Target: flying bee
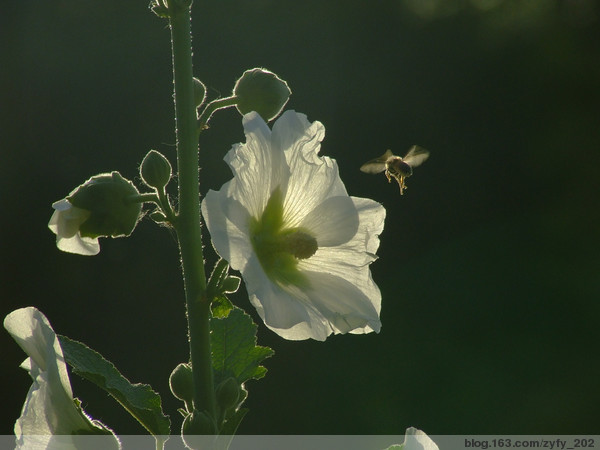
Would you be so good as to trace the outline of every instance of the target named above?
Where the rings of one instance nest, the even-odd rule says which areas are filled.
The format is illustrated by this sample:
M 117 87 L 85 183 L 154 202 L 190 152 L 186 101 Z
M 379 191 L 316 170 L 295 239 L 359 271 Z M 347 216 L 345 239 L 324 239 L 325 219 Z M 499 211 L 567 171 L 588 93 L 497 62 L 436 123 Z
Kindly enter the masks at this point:
M 389 183 L 393 177 L 399 185 L 401 196 L 406 188 L 405 180 L 413 174 L 413 167 L 416 167 L 423 163 L 429 156 L 429 151 L 414 144 L 404 157 L 400 157 L 393 154 L 389 149 L 381 156 L 367 162 L 360 167 L 360 170 L 366 173 L 376 174 L 384 171 Z

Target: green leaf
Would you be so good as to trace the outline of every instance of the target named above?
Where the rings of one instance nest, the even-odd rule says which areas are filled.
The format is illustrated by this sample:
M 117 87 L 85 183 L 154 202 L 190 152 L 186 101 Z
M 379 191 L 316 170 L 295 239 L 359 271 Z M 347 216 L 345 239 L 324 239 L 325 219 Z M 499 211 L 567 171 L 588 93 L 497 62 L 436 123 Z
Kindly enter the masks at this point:
M 161 397 L 147 384 L 132 384 L 117 370 L 115 366 L 101 355 L 84 344 L 62 335 L 58 336 L 66 360 L 74 373 L 95 384 L 107 392 L 118 402 L 154 436 L 170 434 L 170 420 L 163 412 L 161 406 Z
M 234 377 L 241 384 L 250 379 L 261 379 L 266 373 L 267 369 L 259 365 L 262 360 L 273 355 L 274 351 L 269 348 L 256 345 L 256 326 L 249 315 L 239 308 L 234 307 L 226 318 L 211 318 L 211 338 L 213 366 L 215 377 L 215 385 L 229 377 Z
M 224 449 L 228 449 L 240 423 L 249 410 L 250 409 L 245 408 L 241 408 L 236 411 L 224 424 L 220 432 L 221 436 L 226 439 L 225 443 Z
M 226 318 L 234 307 L 233 305 L 226 295 L 222 294 L 214 298 L 211 304 L 211 309 L 213 317 L 218 319 L 222 319 Z

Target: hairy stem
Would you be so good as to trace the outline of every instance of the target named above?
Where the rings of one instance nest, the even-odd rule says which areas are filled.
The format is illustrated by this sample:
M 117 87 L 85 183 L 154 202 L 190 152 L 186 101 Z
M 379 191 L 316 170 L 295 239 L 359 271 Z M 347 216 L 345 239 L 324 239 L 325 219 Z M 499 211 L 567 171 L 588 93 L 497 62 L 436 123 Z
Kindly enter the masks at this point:
M 194 382 L 194 407 L 215 417 L 215 402 L 211 355 L 209 322 L 210 318 L 210 304 L 206 296 L 206 279 L 203 256 L 200 223 L 198 135 L 193 83 L 190 9 L 186 7 L 171 8 L 170 24 L 172 43 L 176 122 L 177 154 L 179 189 L 179 209 L 176 226 L 182 263 L 186 300 L 190 353 Z

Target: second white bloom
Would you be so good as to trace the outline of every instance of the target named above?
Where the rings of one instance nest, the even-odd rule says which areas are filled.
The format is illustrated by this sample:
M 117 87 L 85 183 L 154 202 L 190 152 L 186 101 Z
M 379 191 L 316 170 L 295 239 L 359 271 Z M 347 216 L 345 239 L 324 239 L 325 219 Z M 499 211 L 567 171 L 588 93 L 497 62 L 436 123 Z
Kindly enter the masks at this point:
M 326 131 L 320 122 L 309 123 L 305 115 L 288 110 L 275 122 L 271 131 L 257 113 L 248 113 L 243 120 L 247 143 L 234 145 L 225 158 L 235 176 L 218 191 L 209 191 L 202 205 L 202 210 L 216 250 L 232 267 L 242 273 L 250 299 L 267 326 L 286 339 L 299 340 L 310 338 L 324 340 L 332 333 L 367 333 L 380 330 L 381 293 L 371 277 L 369 264 L 375 260 L 385 216 L 385 209 L 376 201 L 348 196 L 334 159 L 317 156 Z

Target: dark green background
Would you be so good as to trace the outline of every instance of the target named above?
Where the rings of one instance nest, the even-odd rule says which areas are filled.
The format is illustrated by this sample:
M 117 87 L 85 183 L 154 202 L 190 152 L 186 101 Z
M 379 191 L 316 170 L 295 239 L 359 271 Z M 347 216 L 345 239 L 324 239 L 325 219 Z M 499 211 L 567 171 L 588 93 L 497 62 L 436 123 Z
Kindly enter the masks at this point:
M 416 426 L 431 434 L 600 434 L 600 328 L 599 183 L 600 151 L 600 11 L 593 0 L 465 1 L 304 1 L 242 0 L 195 3 L 193 14 L 195 74 L 207 84 L 211 98 L 228 95 L 236 78 L 246 69 L 263 65 L 288 81 L 294 93 L 288 106 L 326 124 L 327 135 L 321 153 L 336 158 L 350 195 L 379 200 L 388 210 L 378 260 L 371 269 L 383 293 L 382 330 L 379 335 L 333 337 L 324 342 L 286 342 L 259 323 L 259 343 L 274 348 L 265 380 L 248 382 L 250 412 L 239 431 L 246 434 L 403 434 L 405 427 Z M 178 424 L 177 403 L 168 392 L 167 378 L 172 368 L 187 357 L 183 296 L 176 243 L 170 233 L 143 219 L 130 239 L 102 240 L 102 252 L 94 258 L 60 253 L 47 226 L 53 202 L 97 172 L 119 170 L 126 178 L 137 179 L 137 165 L 151 147 L 175 159 L 169 33 L 166 23 L 147 11 L 147 1 L 54 0 L 4 3 L 0 17 L 2 61 L 1 76 L 1 315 L 30 304 L 44 311 L 57 332 L 82 340 L 112 360 L 131 381 L 151 383 L 162 395 L 166 410 Z M 231 176 L 221 158 L 233 143 L 243 141 L 240 117 L 232 109 L 214 116 L 211 129 L 201 136 L 201 189 L 217 188 Z M 390 148 L 400 154 L 416 143 L 431 150 L 431 158 L 416 171 L 403 198 L 383 177 L 362 174 L 359 165 Z M 31 382 L 18 366 L 25 355 L 2 330 L 2 432 L 9 435 Z M 143 430 L 103 393 L 74 378 L 74 390 L 88 412 L 121 433 L 138 433 Z M 241 290 L 234 301 L 257 317 Z

